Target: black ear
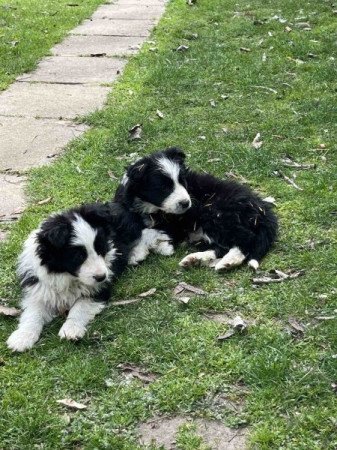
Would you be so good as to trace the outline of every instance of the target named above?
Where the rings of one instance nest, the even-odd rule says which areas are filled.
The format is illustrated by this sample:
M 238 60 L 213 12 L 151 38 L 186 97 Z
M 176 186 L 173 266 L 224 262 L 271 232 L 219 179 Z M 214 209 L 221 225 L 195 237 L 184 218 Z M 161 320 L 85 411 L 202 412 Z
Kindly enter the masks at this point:
M 168 158 L 180 162 L 178 163 L 183 163 L 186 157 L 185 153 L 179 148 L 177 147 L 170 147 L 164 151 L 164 153 Z
M 127 176 L 133 181 L 136 182 L 140 182 L 143 178 L 147 170 L 149 164 L 146 158 L 143 158 L 130 166 L 127 172 Z
M 51 218 L 44 222 L 42 226 L 39 234 L 39 238 L 44 242 L 57 248 L 62 248 L 69 240 L 72 230 L 71 225 L 68 219 L 62 215 L 58 215 Z

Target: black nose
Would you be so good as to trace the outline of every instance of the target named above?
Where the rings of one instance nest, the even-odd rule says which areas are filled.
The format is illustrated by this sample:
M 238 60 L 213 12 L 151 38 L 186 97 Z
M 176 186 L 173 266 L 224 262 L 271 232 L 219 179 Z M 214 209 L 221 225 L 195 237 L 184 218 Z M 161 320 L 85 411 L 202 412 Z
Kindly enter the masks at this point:
M 184 200 L 179 202 L 179 206 L 183 209 L 187 209 L 190 205 L 190 202 L 188 200 Z
M 106 275 L 104 274 L 100 275 L 94 275 L 93 277 L 97 282 L 101 282 L 105 280 L 106 279 Z

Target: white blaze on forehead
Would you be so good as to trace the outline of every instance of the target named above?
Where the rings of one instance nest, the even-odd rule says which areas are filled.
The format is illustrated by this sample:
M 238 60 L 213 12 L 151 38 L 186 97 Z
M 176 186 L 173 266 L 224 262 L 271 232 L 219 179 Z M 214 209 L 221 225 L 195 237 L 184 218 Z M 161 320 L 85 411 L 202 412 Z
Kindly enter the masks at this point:
M 172 180 L 177 182 L 178 180 L 179 175 L 180 171 L 180 167 L 178 163 L 172 160 L 165 157 L 157 158 L 157 162 L 160 169 L 163 173 L 169 176 Z
M 94 242 L 96 237 L 97 231 L 90 226 L 88 222 L 87 222 L 80 216 L 76 213 L 76 219 L 72 224 L 74 231 L 74 236 L 72 240 L 72 245 L 80 245 L 85 247 L 88 253 L 95 252 L 94 247 Z

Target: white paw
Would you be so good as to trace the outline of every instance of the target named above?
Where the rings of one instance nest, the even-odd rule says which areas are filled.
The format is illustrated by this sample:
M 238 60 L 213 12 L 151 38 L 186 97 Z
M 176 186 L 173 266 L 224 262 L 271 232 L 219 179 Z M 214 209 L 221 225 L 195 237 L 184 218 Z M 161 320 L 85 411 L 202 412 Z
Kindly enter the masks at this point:
M 71 320 L 67 320 L 63 325 L 60 330 L 58 334 L 61 339 L 73 340 L 77 340 L 82 338 L 86 332 L 86 328 L 82 326 Z
M 235 247 L 234 246 L 215 266 L 215 270 L 218 271 L 226 269 L 230 269 L 234 267 L 239 266 L 245 259 L 245 255 L 241 252 L 239 248 Z
M 259 267 L 259 262 L 257 260 L 253 259 L 252 259 L 248 261 L 248 266 L 252 268 L 255 272 Z
M 172 244 L 166 241 L 162 242 L 161 241 L 155 249 L 154 248 L 155 253 L 162 255 L 169 256 L 173 255 L 174 253 L 174 248 Z
M 145 260 L 149 253 L 149 251 L 144 247 L 135 247 L 131 252 L 129 257 L 128 264 L 133 266 L 138 265 L 138 263 L 144 260 Z
M 33 346 L 37 341 L 39 337 L 35 332 L 32 332 L 16 330 L 10 336 L 7 341 L 7 346 L 13 351 L 22 352 L 29 349 L 33 347 Z
M 195 266 L 200 264 L 205 265 L 209 265 L 210 261 L 216 259 L 215 251 L 211 250 L 207 250 L 209 251 L 192 253 L 188 255 L 180 261 L 179 266 L 184 267 L 188 267 Z

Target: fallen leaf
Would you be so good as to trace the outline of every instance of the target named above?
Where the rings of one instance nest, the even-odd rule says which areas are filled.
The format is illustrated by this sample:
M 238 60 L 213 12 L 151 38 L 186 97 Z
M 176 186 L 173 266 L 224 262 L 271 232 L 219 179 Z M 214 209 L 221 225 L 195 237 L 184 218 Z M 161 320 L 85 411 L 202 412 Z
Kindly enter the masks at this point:
M 239 174 L 237 174 L 232 171 L 228 172 L 225 172 L 226 177 L 231 178 L 237 180 L 239 180 L 241 183 L 246 184 L 248 183 L 248 180 L 246 178 Z
M 299 22 L 295 24 L 297 25 L 296 26 L 299 28 L 303 28 L 301 29 L 307 28 L 311 28 L 310 23 L 306 22 Z
M 202 135 L 201 135 L 197 137 L 199 138 L 198 139 L 202 140 L 206 140 L 206 136 Z
M 227 100 L 229 97 L 229 95 L 223 94 L 221 94 L 221 98 L 225 100 Z
M 183 292 L 184 291 L 188 291 L 193 293 L 197 295 L 206 295 L 206 292 L 199 288 L 192 285 L 190 285 L 184 282 L 181 282 L 174 288 L 173 293 L 175 295 L 177 295 Z
M 283 158 L 281 158 L 281 161 L 285 166 L 290 167 L 296 169 L 301 169 L 306 170 L 311 169 L 316 167 L 316 165 L 314 164 L 300 164 L 293 160 L 291 156 L 288 155 Z
M 272 204 L 276 206 L 276 199 L 274 197 L 270 196 L 263 198 L 263 200 L 264 202 Z
M 304 326 L 295 319 L 291 317 L 289 317 L 288 322 L 292 328 L 295 332 L 300 333 L 304 333 L 305 329 Z
M 56 402 L 62 405 L 72 409 L 78 410 L 82 410 L 87 409 L 87 406 L 81 403 L 79 403 L 69 398 L 67 400 L 67 398 L 65 399 L 57 400 Z
M 152 295 L 156 292 L 156 288 L 151 288 L 151 289 L 138 295 L 139 297 L 144 298 Z
M 216 107 L 216 104 L 214 100 L 210 100 L 210 104 L 212 107 Z
M 263 53 L 262 58 L 262 62 L 266 62 L 267 58 L 267 57 L 266 53 Z
M 157 116 L 162 119 L 164 118 L 164 114 L 159 110 L 157 108 L 156 112 Z
M 191 6 L 195 5 L 197 0 L 186 0 L 187 5 Z
M 256 149 L 258 149 L 262 146 L 263 142 L 260 138 L 261 138 L 261 134 L 259 133 L 258 132 L 252 142 L 252 147 Z
M 13 307 L 9 307 L 2 305 L 0 305 L 0 314 L 3 315 L 8 316 L 15 317 L 21 314 L 21 310 L 18 309 Z
M 157 379 L 157 375 L 153 373 L 146 371 L 143 369 L 133 364 L 127 363 L 123 363 L 116 366 L 120 369 L 121 369 L 123 373 L 128 375 L 132 377 L 133 378 L 137 378 L 142 381 L 146 383 L 149 383 L 154 381 Z
M 130 129 L 129 130 L 129 140 L 132 141 L 137 140 L 141 140 L 142 129 L 142 125 L 140 124 L 136 124 Z
M 274 89 L 266 86 L 256 85 L 251 86 L 254 88 L 256 88 L 263 89 L 273 93 L 276 94 L 278 93 L 277 90 Z
M 286 32 L 290 33 L 292 30 L 292 28 L 288 26 L 285 27 L 285 32 Z
M 251 52 L 251 49 L 250 48 L 240 47 L 240 51 L 243 52 Z
M 232 321 L 232 325 L 234 329 L 241 332 L 245 330 L 247 327 L 247 323 L 238 315 L 237 317 L 236 315 Z
M 50 203 L 50 202 L 52 199 L 52 197 L 47 197 L 49 198 L 46 198 L 37 202 L 37 205 L 43 205 L 49 203 Z
M 303 270 L 290 270 L 286 273 L 276 269 L 270 271 L 268 271 L 270 272 L 266 275 L 259 277 L 253 278 L 253 284 L 258 285 L 260 285 L 272 283 L 278 283 L 286 280 L 298 278 L 300 276 L 304 275 L 305 271 Z
M 336 316 L 318 316 L 314 318 L 317 320 L 322 321 L 334 320 L 335 318 L 336 320 Z
M 176 51 L 181 52 L 187 51 L 189 48 L 190 47 L 185 45 L 181 45 L 177 47 L 176 50 Z
M 337 383 L 331 383 L 331 387 L 333 390 L 333 391 L 337 393 Z
M 293 187 L 298 190 L 303 191 L 303 189 L 298 186 L 293 179 L 292 179 L 285 175 L 282 171 L 278 170 L 273 173 L 278 176 L 284 179 L 287 183 Z
M 221 335 L 220 334 L 217 338 L 217 340 L 221 341 L 226 340 L 233 336 L 236 333 L 234 329 L 229 329 L 225 334 Z

